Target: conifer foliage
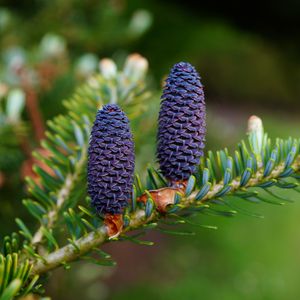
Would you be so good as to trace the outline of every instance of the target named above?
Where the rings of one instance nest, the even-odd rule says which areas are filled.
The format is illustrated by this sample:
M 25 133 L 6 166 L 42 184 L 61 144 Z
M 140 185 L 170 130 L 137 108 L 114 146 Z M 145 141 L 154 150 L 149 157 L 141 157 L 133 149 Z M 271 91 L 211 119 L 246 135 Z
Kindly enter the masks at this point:
M 2 242 L 2 252 L 0 256 L 0 300 L 8 300 L 31 293 L 42 293 L 42 287 L 39 279 L 41 275 L 60 266 L 68 269 L 70 262 L 83 258 L 104 265 L 114 265 L 114 261 L 100 249 L 101 245 L 111 241 L 107 224 L 103 219 L 102 213 L 122 213 L 122 226 L 114 240 L 127 240 L 140 244 L 153 244 L 128 234 L 131 230 L 145 231 L 151 229 L 173 234 L 185 234 L 163 224 L 169 219 L 171 224 L 188 222 L 189 215 L 200 214 L 231 216 L 238 212 L 246 213 L 236 205 L 237 199 L 248 202 L 280 204 L 288 200 L 275 194 L 277 190 L 292 189 L 299 193 L 300 163 L 299 138 L 277 139 L 272 142 L 264 132 L 261 120 L 255 116 L 250 119 L 248 141 L 241 141 L 232 154 L 226 149 L 215 152 L 208 151 L 203 157 L 205 126 L 205 111 L 202 87 L 195 69 L 189 64 L 181 63 L 174 66 L 164 92 L 159 127 L 158 155 L 162 170 L 150 166 L 143 181 L 136 173 L 133 185 L 132 178 L 134 165 L 133 144 L 128 121 L 122 109 L 131 121 L 139 117 L 147 107 L 149 94 L 145 88 L 145 77 L 148 63 L 144 58 L 136 54 L 128 58 L 123 69 L 118 70 L 114 62 L 108 59 L 100 61 L 101 73 L 89 79 L 87 83 L 77 91 L 71 99 L 64 102 L 68 113 L 58 116 L 48 123 L 47 138 L 41 143 L 47 155 L 36 154 L 37 159 L 47 166 L 47 172 L 41 165 L 34 167 L 37 177 L 28 179 L 29 198 L 22 201 L 36 222 L 36 228 L 30 228 L 21 219 L 17 218 L 18 232 L 5 237 Z M 166 211 L 162 214 L 156 207 L 150 191 L 167 189 L 169 180 L 187 180 L 184 191 L 173 193 Z M 170 134 L 176 135 L 176 141 L 171 140 L 167 145 L 163 139 Z M 178 103 L 179 116 L 171 105 L 171 101 Z M 178 118 L 179 129 L 170 121 Z M 147 198 L 145 202 L 137 201 L 142 196 Z M 183 169 L 177 173 L 179 162 Z M 201 125 L 202 131 L 195 130 Z M 168 132 L 167 128 L 172 128 L 173 132 Z M 255 216 L 255 213 L 245 212 Z

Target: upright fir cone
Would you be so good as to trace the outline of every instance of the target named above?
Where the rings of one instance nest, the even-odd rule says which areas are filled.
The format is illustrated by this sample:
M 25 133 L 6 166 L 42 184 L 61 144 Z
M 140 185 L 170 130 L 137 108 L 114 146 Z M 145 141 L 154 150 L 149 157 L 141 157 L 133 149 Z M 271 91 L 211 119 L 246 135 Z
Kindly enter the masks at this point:
M 167 79 L 163 92 L 159 117 L 158 140 L 157 157 L 160 164 L 160 168 L 163 174 L 173 185 L 177 182 L 186 181 L 195 171 L 202 155 L 203 157 L 203 150 L 205 146 L 206 122 L 206 112 L 203 89 L 199 75 L 195 69 L 191 64 L 185 62 L 181 62 L 174 65 Z
M 128 118 L 122 110 L 116 105 L 106 105 L 98 112 L 92 129 L 88 153 L 88 192 L 91 198 L 91 204 L 99 214 L 112 215 L 118 215 L 122 213 L 124 207 L 126 207 L 131 196 L 134 172 L 134 147 L 133 138 L 130 130 Z

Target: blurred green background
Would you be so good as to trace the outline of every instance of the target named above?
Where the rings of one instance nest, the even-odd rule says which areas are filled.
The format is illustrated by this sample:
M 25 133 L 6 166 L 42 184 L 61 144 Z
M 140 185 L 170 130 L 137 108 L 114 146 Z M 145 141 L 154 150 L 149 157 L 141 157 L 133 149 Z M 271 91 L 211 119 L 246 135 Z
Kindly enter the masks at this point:
M 299 1 L 287 0 L 283 4 L 266 1 L 246 3 L 236 1 L 216 2 L 169 1 L 147 0 L 86 0 L 51 0 L 1 0 L 0 5 L 0 161 L 0 236 L 15 230 L 14 219 L 17 215 L 28 220 L 20 201 L 25 194 L 24 175 L 31 175 L 32 158 L 30 154 L 42 138 L 46 120 L 64 111 L 62 102 L 97 69 L 99 58 L 111 57 L 121 65 L 128 53 L 139 52 L 150 61 L 149 88 L 154 91 L 148 110 L 133 128 L 137 142 L 137 170 L 143 172 L 147 164 L 155 161 L 155 134 L 161 84 L 172 65 L 179 61 L 188 61 L 195 65 L 205 86 L 208 115 L 207 149 L 232 148 L 245 135 L 247 118 L 253 114 L 259 115 L 271 137 L 300 136 L 300 70 Z M 153 232 L 147 238 L 156 242 L 154 247 L 137 246 L 125 242 L 105 246 L 119 264 L 114 269 L 75 262 L 70 271 L 56 270 L 46 285 L 46 294 L 55 299 L 192 299 L 300 299 L 300 251 L 300 194 L 285 192 L 286 197 L 296 202 L 282 207 L 263 205 L 249 207 L 252 211 L 262 213 L 266 218 L 260 219 L 239 215 L 233 219 L 198 216 L 198 223 L 219 226 L 217 231 L 193 228 L 198 235 L 191 237 L 168 236 Z M 30 105 L 24 103 L 24 92 L 31 94 Z M 6 107 L 9 101 L 16 104 L 17 109 Z M 137 124 L 145 129 L 142 135 Z

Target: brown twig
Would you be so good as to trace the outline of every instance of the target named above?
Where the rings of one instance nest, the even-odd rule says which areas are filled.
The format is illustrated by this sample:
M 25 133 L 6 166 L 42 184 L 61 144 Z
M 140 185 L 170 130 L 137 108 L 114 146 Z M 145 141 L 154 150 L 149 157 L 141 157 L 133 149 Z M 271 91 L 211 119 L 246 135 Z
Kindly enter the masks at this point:
M 38 141 L 42 140 L 45 136 L 45 128 L 44 123 L 41 112 L 40 111 L 38 103 L 38 99 L 37 94 L 33 87 L 28 84 L 23 85 L 23 86 L 26 96 L 26 109 L 31 120 L 36 140 Z

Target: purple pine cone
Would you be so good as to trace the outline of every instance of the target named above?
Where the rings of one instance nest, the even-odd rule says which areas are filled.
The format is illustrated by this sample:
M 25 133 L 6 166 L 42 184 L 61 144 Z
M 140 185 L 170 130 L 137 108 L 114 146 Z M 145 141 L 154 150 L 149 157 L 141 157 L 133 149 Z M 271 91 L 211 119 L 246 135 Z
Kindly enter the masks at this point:
M 159 117 L 158 140 L 157 157 L 160 164 L 160 168 L 164 176 L 171 181 L 181 181 L 186 180 L 195 172 L 201 156 L 203 156 L 203 150 L 205 146 L 206 122 L 206 111 L 203 88 L 199 75 L 195 69 L 191 64 L 185 62 L 181 62 L 174 65 L 167 79 L 163 92 Z
M 130 130 L 129 121 L 124 112 L 116 105 L 105 105 L 102 109 L 98 111 L 92 130 L 90 140 L 88 152 L 88 192 L 91 198 L 91 204 L 99 214 L 111 214 L 113 215 L 122 213 L 123 208 L 127 205 L 131 195 L 133 183 L 134 169 L 134 144 L 132 135 Z

